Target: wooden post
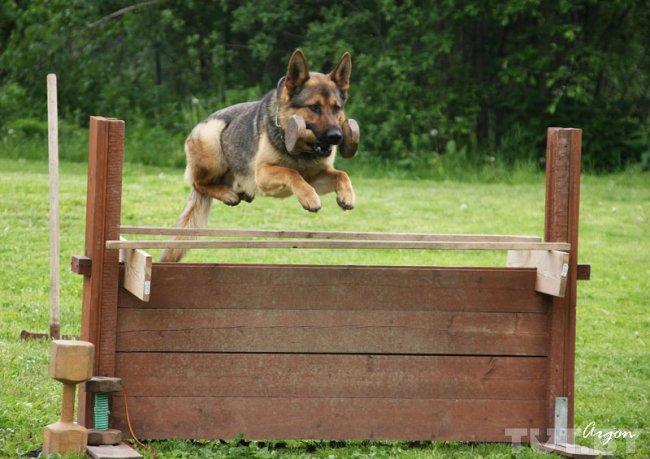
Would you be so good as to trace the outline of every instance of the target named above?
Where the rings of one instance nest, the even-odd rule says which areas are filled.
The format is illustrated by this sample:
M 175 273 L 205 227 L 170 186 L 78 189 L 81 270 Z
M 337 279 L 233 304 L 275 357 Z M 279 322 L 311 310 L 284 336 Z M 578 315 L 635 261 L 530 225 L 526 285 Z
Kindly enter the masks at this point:
M 549 128 L 547 134 L 546 193 L 545 242 L 567 242 L 571 243 L 569 267 L 564 298 L 554 297 L 550 303 L 549 333 L 550 341 L 546 409 L 547 425 L 552 429 L 556 426 L 555 417 L 556 397 L 568 397 L 567 430 L 566 442 L 573 443 L 574 412 L 574 372 L 575 350 L 577 267 L 578 257 L 578 231 L 582 133 L 581 129 Z M 558 441 L 554 437 L 551 442 Z
M 50 339 L 60 339 L 60 282 L 59 257 L 60 253 L 59 242 L 59 171 L 58 158 L 59 154 L 58 143 L 58 119 L 57 96 L 57 80 L 55 74 L 47 74 L 48 136 L 49 177 L 50 187 L 50 210 L 49 214 L 50 232 Z
M 105 240 L 119 238 L 122 183 L 122 171 L 124 143 L 124 121 L 97 117 L 91 117 L 89 131 L 89 153 L 86 222 L 85 256 L 90 258 L 92 262 L 91 276 L 84 276 L 82 319 L 82 339 L 95 344 L 97 351 L 92 375 L 99 376 L 113 376 L 115 369 L 115 350 L 119 272 L 118 251 L 106 251 Z M 92 427 L 91 400 L 84 391 L 80 389 L 79 412 L 79 423 L 87 427 Z

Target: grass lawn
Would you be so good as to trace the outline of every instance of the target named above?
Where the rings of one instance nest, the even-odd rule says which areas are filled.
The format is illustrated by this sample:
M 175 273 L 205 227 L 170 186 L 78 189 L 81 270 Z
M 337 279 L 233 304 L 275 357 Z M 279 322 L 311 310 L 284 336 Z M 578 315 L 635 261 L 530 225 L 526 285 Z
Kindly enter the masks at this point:
M 649 457 L 650 445 L 650 174 L 623 173 L 615 175 L 583 177 L 582 188 L 580 262 L 592 264 L 592 281 L 579 283 L 576 364 L 576 435 L 578 444 L 603 447 L 622 457 Z M 43 427 L 59 418 L 61 386 L 47 377 L 48 342 L 18 340 L 20 331 L 44 332 L 48 331 L 49 299 L 48 224 L 48 182 L 46 162 L 0 159 L 0 363 L 0 457 L 17 457 L 41 445 Z M 544 183 L 543 174 L 520 174 L 498 184 L 479 181 L 426 181 L 368 178 L 360 171 L 351 175 L 358 195 L 357 209 L 344 213 L 339 210 L 332 195 L 323 198 L 323 209 L 316 215 L 302 210 L 295 199 L 277 200 L 258 198 L 255 202 L 231 208 L 215 203 L 210 223 L 215 227 L 543 235 Z M 334 442 L 294 441 L 269 443 L 168 441 L 151 444 L 161 457 L 410 457 L 547 457 L 528 448 L 513 451 L 510 445 L 445 442 Z M 193 251 L 187 261 L 450 265 L 504 265 L 504 253 L 392 251 L 340 251 L 250 250 L 246 251 Z M 85 213 L 86 167 L 78 163 L 61 163 L 61 293 L 63 334 L 79 335 L 82 279 L 68 271 L 70 255 L 83 253 Z M 181 170 L 125 165 L 122 224 L 172 226 L 188 193 Z M 591 422 L 598 431 L 631 431 L 636 437 L 633 443 L 614 438 L 604 447 L 593 437 L 582 435 Z

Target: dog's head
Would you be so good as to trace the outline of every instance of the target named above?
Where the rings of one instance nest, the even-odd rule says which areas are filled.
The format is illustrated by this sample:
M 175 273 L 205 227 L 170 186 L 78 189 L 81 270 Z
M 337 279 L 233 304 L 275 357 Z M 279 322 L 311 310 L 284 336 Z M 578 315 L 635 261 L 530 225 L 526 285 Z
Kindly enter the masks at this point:
M 337 66 L 328 74 L 309 71 L 305 57 L 301 50 L 296 50 L 290 58 L 286 75 L 281 83 L 279 102 L 279 109 L 283 129 L 290 117 L 297 114 L 303 117 L 307 128 L 313 132 L 317 140 L 314 144 L 305 142 L 300 148 L 306 153 L 312 153 L 325 158 L 331 154 L 333 146 L 339 144 L 343 137 L 342 125 L 345 120 L 344 108 L 348 93 L 351 68 L 351 58 L 349 53 L 344 53 Z

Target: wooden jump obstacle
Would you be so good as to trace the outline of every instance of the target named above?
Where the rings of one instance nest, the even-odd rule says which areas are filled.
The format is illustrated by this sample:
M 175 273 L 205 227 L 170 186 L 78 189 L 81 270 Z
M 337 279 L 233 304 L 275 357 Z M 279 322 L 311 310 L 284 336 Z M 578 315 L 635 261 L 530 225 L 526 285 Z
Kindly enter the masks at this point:
M 578 223 L 581 129 L 548 129 L 545 233 L 543 242 L 538 237 L 240 230 L 120 227 L 124 123 L 119 120 L 91 117 L 85 255 L 73 258 L 73 271 L 84 275 L 82 337 L 96 346 L 94 375 L 120 377 L 128 391 L 133 427 L 142 438 L 234 438 L 240 434 L 253 439 L 352 439 L 513 441 L 512 429 L 520 442 L 540 441 L 559 446 L 572 443 L 576 314 L 576 280 L 588 277 L 588 266 L 578 267 Z M 508 250 L 507 266 L 483 268 L 175 263 L 153 263 L 143 248 L 179 247 L 364 248 Z M 266 239 L 175 241 L 126 241 L 121 236 L 132 233 Z M 112 395 L 112 427 L 127 430 L 122 395 Z M 81 392 L 79 407 L 79 423 L 92 428 L 91 397 Z

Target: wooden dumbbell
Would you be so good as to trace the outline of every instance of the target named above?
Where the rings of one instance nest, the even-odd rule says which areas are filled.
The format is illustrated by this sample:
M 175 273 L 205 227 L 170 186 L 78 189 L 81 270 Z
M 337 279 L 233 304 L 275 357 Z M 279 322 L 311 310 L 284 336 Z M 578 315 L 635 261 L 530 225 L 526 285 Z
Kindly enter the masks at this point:
M 294 115 L 289 119 L 285 133 L 285 146 L 288 152 L 292 154 L 298 154 L 305 143 L 319 143 L 312 130 L 306 128 L 305 119 L 298 115 Z M 343 137 L 339 147 L 339 151 L 343 157 L 349 158 L 354 156 L 357 150 L 360 137 L 360 133 L 358 123 L 352 119 L 347 119 L 342 125 Z
M 44 428 L 43 455 L 56 453 L 85 452 L 88 434 L 86 428 L 74 423 L 75 385 L 85 381 L 92 376 L 94 347 L 91 343 L 82 341 L 54 340 L 51 345 L 49 367 L 49 375 L 63 384 L 63 393 L 61 417 L 59 421 Z

